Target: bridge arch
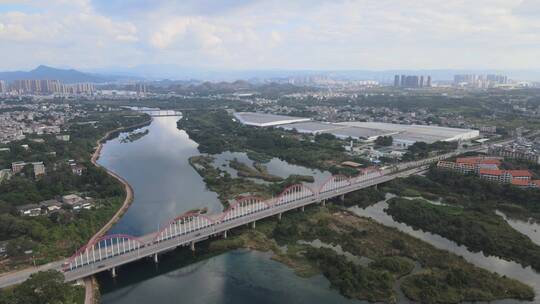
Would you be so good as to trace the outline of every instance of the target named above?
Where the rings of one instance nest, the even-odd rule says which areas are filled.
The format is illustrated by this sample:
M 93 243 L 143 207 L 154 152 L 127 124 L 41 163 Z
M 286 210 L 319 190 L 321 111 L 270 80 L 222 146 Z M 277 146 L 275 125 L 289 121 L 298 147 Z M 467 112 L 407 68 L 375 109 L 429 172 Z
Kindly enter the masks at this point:
M 351 180 L 350 178 L 346 176 L 341 174 L 336 174 L 338 175 L 333 175 L 326 179 L 326 181 L 319 187 L 318 192 L 320 194 L 335 190 L 351 185 Z
M 130 235 L 124 234 L 112 234 L 103 236 L 83 246 L 70 257 L 64 265 L 64 271 L 69 271 L 82 266 L 95 263 L 115 256 L 137 250 L 144 246 L 143 242 L 139 239 Z
M 237 198 L 235 202 L 228 207 L 218 218 L 219 221 L 226 221 L 243 216 L 266 209 L 271 207 L 272 205 L 269 201 L 259 196 L 247 196 L 245 197 Z
M 304 184 L 294 184 L 284 189 L 274 201 L 272 205 L 277 206 L 289 203 L 297 200 L 316 195 L 316 192 L 308 186 Z
M 198 212 L 191 211 L 180 215 L 169 221 L 166 225 L 162 226 L 160 230 L 156 232 L 152 242 L 159 242 L 167 240 L 178 236 L 196 231 L 210 226 L 214 224 L 214 219 Z

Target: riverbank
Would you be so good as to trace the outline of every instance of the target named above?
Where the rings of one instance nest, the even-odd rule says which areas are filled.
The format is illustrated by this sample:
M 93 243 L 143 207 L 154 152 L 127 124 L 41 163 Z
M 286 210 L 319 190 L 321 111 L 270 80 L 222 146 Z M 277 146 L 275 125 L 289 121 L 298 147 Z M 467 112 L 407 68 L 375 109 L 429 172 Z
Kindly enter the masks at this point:
M 102 149 L 107 140 L 110 140 L 113 134 L 117 135 L 121 132 L 135 128 L 144 127 L 152 122 L 152 117 L 147 121 L 134 125 L 115 129 L 108 132 L 96 142 L 97 146 L 90 160 L 93 165 L 99 168 L 103 168 L 107 173 L 123 185 L 126 195 L 122 204 L 122 205 L 109 221 L 97 232 L 92 237 L 88 242 L 89 243 L 93 242 L 104 235 L 122 216 L 127 210 L 133 201 L 134 193 L 132 186 L 123 178 L 119 175 L 105 167 L 102 166 L 97 162 L 101 154 Z M 84 280 L 85 288 L 85 304 L 96 304 L 96 293 L 98 290 L 97 281 L 92 277 L 92 278 Z

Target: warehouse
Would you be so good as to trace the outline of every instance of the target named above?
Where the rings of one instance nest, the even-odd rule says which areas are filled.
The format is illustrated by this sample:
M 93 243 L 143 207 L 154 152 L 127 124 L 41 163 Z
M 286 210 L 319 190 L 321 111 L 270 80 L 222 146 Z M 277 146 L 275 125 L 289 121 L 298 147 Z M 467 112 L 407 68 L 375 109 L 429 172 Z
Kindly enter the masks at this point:
M 339 124 L 342 125 L 353 126 L 359 128 L 379 129 L 381 133 L 388 132 L 393 132 L 392 137 L 396 140 L 410 143 L 419 141 L 428 143 L 432 143 L 438 141 L 461 141 L 470 140 L 479 137 L 479 130 L 453 128 L 427 125 L 412 125 L 396 124 L 376 122 L 345 122 Z
M 248 112 L 235 112 L 234 114 L 235 118 L 239 120 L 242 124 L 259 127 L 268 127 L 299 122 L 303 122 L 312 120 L 309 118 L 297 117 L 278 115 L 262 113 Z
M 397 124 L 377 122 L 354 122 L 332 123 L 312 121 L 308 118 L 295 117 L 251 112 L 240 112 L 234 115 L 243 124 L 254 126 L 265 127 L 277 126 L 286 130 L 295 130 L 301 133 L 318 134 L 325 133 L 332 134 L 337 137 L 342 139 L 351 138 L 359 140 L 373 141 L 380 136 L 392 136 L 394 140 L 394 145 L 398 147 L 405 148 L 417 142 L 433 143 L 439 141 L 464 141 L 473 139 L 479 137 L 479 130 L 453 128 L 427 125 L 413 125 Z

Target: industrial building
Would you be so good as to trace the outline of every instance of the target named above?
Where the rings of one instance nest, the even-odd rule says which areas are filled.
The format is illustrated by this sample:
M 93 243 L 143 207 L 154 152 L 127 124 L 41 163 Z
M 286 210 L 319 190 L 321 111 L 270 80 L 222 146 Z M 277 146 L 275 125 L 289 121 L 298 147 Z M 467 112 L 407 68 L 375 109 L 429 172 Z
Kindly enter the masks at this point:
M 287 116 L 258 113 L 241 112 L 235 113 L 235 117 L 243 124 L 262 127 L 274 126 L 288 130 L 294 130 L 301 133 L 318 134 L 327 133 L 343 139 L 349 138 L 367 141 L 373 141 L 380 136 L 392 136 L 394 146 L 402 148 L 406 148 L 416 142 L 421 142 L 432 143 L 438 141 L 464 141 L 473 139 L 479 137 L 479 131 L 477 130 L 452 128 L 427 125 L 410 125 L 386 123 L 374 122 L 354 122 L 332 123 L 312 121 L 308 118 L 293 117 Z
M 453 128 L 427 125 L 413 125 L 397 124 L 377 122 L 345 122 L 339 124 L 351 126 L 358 128 L 363 128 L 380 130 L 382 136 L 384 135 L 393 137 L 395 145 L 401 145 L 405 147 L 415 142 L 421 142 L 432 143 L 438 141 L 461 141 L 470 140 L 479 137 L 479 130 Z
M 239 120 L 243 124 L 252 126 L 263 127 L 267 127 L 293 123 L 297 122 L 301 122 L 310 121 L 310 118 L 297 117 L 278 115 L 262 113 L 248 112 L 235 112 L 234 114 L 235 118 Z

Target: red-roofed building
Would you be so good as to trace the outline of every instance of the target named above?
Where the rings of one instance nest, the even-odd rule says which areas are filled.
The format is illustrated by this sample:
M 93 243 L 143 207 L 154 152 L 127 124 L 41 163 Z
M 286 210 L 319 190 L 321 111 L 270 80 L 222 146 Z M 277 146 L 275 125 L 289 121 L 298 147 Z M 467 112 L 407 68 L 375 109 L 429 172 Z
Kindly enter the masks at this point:
M 501 164 L 501 158 L 485 157 L 464 157 L 460 158 L 457 158 L 455 162 L 441 161 L 436 165 L 442 169 L 448 169 L 464 174 L 474 173 L 478 174 L 480 169 L 488 169 L 495 170 L 499 169 L 499 165 Z
M 456 163 L 461 163 L 475 165 L 482 164 L 489 165 L 493 165 L 500 166 L 502 162 L 501 163 L 501 158 L 497 157 L 483 157 L 479 156 L 481 157 L 464 157 L 458 158 L 456 159 Z
M 527 182 L 527 183 L 531 180 L 532 176 L 531 172 L 527 170 L 501 170 L 483 169 L 479 169 L 479 176 L 483 179 L 501 183 L 511 183 L 516 180 L 523 180 Z
M 530 183 L 533 183 L 528 180 L 524 179 L 513 179 L 511 182 L 512 185 L 520 187 L 529 187 Z

